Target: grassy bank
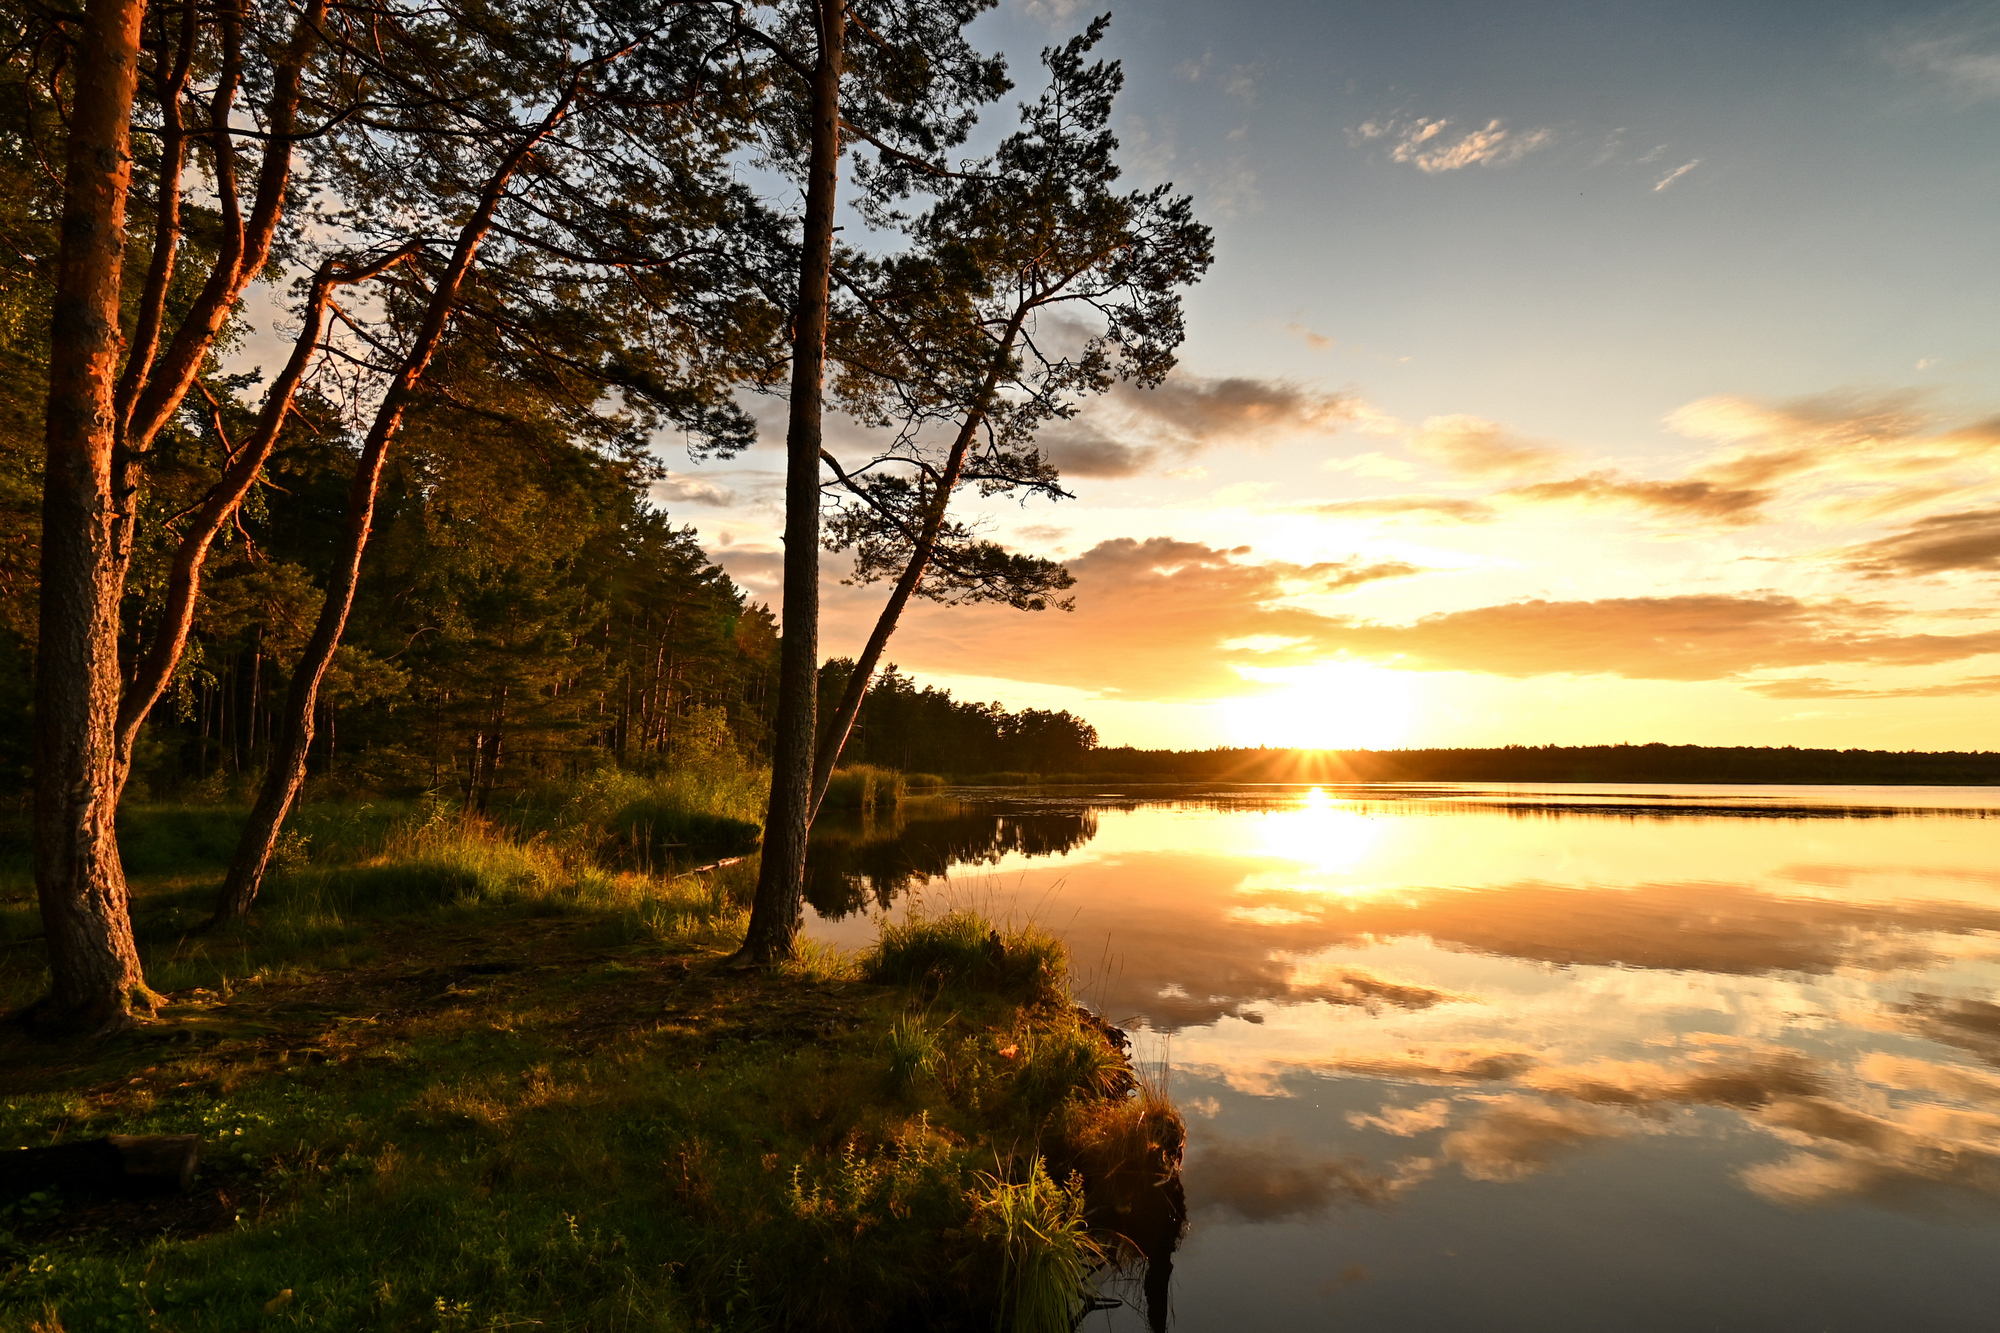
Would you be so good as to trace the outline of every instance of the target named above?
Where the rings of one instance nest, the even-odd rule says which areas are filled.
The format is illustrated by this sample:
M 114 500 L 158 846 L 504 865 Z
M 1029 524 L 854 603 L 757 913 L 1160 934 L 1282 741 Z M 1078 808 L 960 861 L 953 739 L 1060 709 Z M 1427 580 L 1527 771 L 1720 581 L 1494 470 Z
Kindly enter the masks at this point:
M 1058 943 L 960 915 L 912 924 L 858 959 L 811 951 L 783 976 L 727 970 L 754 861 L 693 874 L 658 874 L 638 840 L 619 837 L 618 813 L 663 793 L 625 788 L 473 818 L 442 804 L 311 806 L 253 922 L 223 935 L 196 933 L 228 850 L 232 811 L 188 808 L 135 812 L 124 825 L 150 979 L 170 1000 L 157 1023 L 89 1051 L 39 1045 L 16 1030 L 0 1037 L 0 1132 L 9 1148 L 115 1133 L 201 1133 L 206 1163 L 194 1192 L 146 1202 L 55 1196 L 0 1202 L 0 1327 L 31 1329 L 455 1329 L 1068 1328 L 1080 1279 L 1117 1232 L 1141 1233 L 1181 1141 L 1178 1117 L 1137 1084 L 1111 1033 L 1069 1002 Z M 18 1005 L 43 985 L 31 894 L 17 857 L 5 867 L 0 997 Z

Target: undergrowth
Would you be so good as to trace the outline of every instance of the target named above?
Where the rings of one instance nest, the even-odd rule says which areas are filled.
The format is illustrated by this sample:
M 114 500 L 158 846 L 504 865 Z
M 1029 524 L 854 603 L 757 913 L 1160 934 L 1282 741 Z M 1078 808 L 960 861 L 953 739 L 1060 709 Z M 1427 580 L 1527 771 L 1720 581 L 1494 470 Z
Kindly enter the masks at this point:
M 240 814 L 194 807 L 135 811 L 120 832 L 133 846 L 135 913 L 151 983 L 169 997 L 160 1021 L 100 1048 L 48 1048 L 15 1031 L 0 1037 L 0 1149 L 116 1133 L 201 1133 L 204 1175 L 194 1193 L 151 1208 L 55 1196 L 0 1220 L 0 1328 L 222 1330 L 266 1327 L 422 1329 L 1068 1329 L 1085 1276 L 1133 1230 L 1121 1190 L 1158 1191 L 1180 1160 L 1179 1116 L 1135 1081 L 1111 1031 L 1070 1002 L 1062 945 L 1045 932 L 956 913 L 897 925 L 861 957 L 808 942 L 786 969 L 742 974 L 721 961 L 740 938 L 755 859 L 691 874 L 649 874 L 606 854 L 604 833 L 619 813 L 662 784 L 614 777 L 473 816 L 444 801 L 308 806 L 250 922 L 223 932 L 198 932 Z M 10 880 L 0 987 L 17 1004 L 45 985 L 32 914 Z

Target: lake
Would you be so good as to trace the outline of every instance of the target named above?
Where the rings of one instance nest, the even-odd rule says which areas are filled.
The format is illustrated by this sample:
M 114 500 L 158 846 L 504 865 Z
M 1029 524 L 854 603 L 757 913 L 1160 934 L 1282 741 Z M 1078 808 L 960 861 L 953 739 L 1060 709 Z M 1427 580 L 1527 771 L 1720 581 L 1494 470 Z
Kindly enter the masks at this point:
M 2000 789 L 1477 785 L 1379 787 L 1202 787 L 1085 791 L 970 789 L 898 820 L 816 830 L 807 932 L 849 946 L 872 942 L 883 913 L 962 906 L 1049 925 L 1070 943 L 1080 999 L 1133 1034 L 1137 1058 L 1163 1078 L 1189 1121 L 1187 1238 L 1155 1278 L 1152 1323 L 1180 1330 L 1992 1330 L 2000 1324 Z M 1091 1330 L 1148 1328 L 1145 1286 L 1136 1273 L 1108 1280 Z

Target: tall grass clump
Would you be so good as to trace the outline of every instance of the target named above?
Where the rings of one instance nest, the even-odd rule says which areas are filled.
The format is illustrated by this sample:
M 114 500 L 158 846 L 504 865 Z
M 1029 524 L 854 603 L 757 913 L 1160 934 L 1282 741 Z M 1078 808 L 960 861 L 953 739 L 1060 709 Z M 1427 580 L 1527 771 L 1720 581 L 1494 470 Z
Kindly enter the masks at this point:
M 876 947 L 863 961 L 863 975 L 870 981 L 939 990 L 968 989 L 1004 995 L 1029 1004 L 1062 997 L 1067 967 L 1067 952 L 1059 938 L 1034 925 L 1000 929 L 974 912 L 959 910 L 936 916 L 912 915 L 901 924 L 886 924 Z
M 1016 1183 L 982 1172 L 983 1189 L 978 1199 L 979 1232 L 997 1251 L 1002 1265 L 994 1327 L 1010 1333 L 1068 1333 L 1075 1328 L 1080 1294 L 1087 1275 L 1105 1257 L 1086 1226 L 1083 1181 L 1073 1174 L 1065 1186 L 1053 1182 L 1040 1155 L 1032 1159 L 1024 1179 Z
M 832 775 L 823 801 L 823 808 L 852 810 L 868 813 L 899 808 L 908 794 L 908 784 L 904 775 L 894 770 L 865 764 L 859 764 L 837 769 Z

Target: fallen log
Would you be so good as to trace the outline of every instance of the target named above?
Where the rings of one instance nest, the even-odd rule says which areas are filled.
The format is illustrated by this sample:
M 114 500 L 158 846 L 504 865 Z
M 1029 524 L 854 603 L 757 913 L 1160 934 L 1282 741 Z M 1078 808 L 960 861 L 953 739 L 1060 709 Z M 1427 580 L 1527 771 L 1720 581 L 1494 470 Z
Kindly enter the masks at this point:
M 0 1151 L 0 1196 L 16 1196 L 47 1189 L 125 1196 L 182 1192 L 191 1186 L 200 1157 L 200 1136 L 190 1135 L 117 1135 L 45 1147 Z

